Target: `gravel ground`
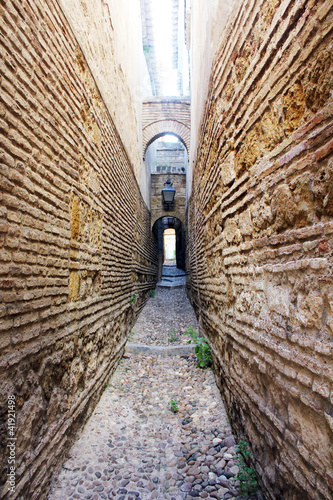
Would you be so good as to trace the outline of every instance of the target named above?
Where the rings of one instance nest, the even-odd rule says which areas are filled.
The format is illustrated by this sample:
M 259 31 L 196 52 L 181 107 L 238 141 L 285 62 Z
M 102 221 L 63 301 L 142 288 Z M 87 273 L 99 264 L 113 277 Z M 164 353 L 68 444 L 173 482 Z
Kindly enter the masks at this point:
M 237 490 L 238 483 L 233 479 L 238 470 L 235 460 L 235 442 L 221 398 L 210 369 L 202 370 L 197 367 L 195 355 L 167 357 L 129 353 L 123 358 L 95 410 L 76 442 L 69 452 L 69 456 L 58 477 L 54 477 L 48 500 L 88 499 L 94 500 L 105 499 L 128 500 L 158 499 L 163 500 L 189 500 L 193 498 L 224 499 L 242 499 Z M 160 290 L 142 312 L 134 330 L 141 342 L 155 344 L 168 343 L 168 334 L 173 327 L 179 333 L 191 325 L 196 326 L 194 314 L 183 290 Z M 171 400 L 177 401 L 178 412 L 171 411 Z
M 163 289 L 157 287 L 156 292 L 154 297 L 150 299 L 142 311 L 135 325 L 132 330 L 130 341 L 134 343 L 138 343 L 150 345 L 182 345 L 187 344 L 190 339 L 189 335 L 184 335 L 188 327 L 192 326 L 197 329 L 197 320 L 193 309 L 187 297 L 184 289 Z

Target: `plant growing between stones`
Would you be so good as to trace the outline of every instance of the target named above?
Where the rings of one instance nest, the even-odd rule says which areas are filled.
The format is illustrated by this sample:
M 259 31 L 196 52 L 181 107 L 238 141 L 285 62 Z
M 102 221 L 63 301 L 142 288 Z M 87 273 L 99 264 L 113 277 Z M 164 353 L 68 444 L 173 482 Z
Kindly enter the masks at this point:
M 257 479 L 256 479 L 254 467 L 249 467 L 248 463 L 252 456 L 252 453 L 250 452 L 248 443 L 244 441 L 240 440 L 236 448 L 236 457 L 235 464 L 239 466 L 239 471 L 237 475 L 233 478 L 236 481 L 240 481 L 240 484 L 238 488 L 240 493 L 243 494 L 248 495 L 257 491 L 258 487 Z
M 170 402 L 170 406 L 171 410 L 173 413 L 177 413 L 179 410 L 178 406 L 179 402 L 178 400 L 173 400 L 173 398 Z
M 156 290 L 151 290 L 149 294 L 150 297 L 154 297 L 156 292 L 154 291 Z
M 136 301 L 138 297 L 139 296 L 135 293 L 133 293 L 130 299 L 130 304 L 134 304 Z
M 173 331 L 169 333 L 169 342 L 171 343 L 175 342 L 179 340 L 179 338 L 178 333 L 177 335 L 174 329 L 171 330 Z
M 195 352 L 197 357 L 198 363 L 199 368 L 206 368 L 211 366 L 212 364 L 211 350 L 208 343 L 204 337 L 200 337 L 197 331 L 191 326 L 187 330 L 184 334 L 190 334 L 191 338 L 195 345 Z M 187 343 L 191 343 L 190 339 Z

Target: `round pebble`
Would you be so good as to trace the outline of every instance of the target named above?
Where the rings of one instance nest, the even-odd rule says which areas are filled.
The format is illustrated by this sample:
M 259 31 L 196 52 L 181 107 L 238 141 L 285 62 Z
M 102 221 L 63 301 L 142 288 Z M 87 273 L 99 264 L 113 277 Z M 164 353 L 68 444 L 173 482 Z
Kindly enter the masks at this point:
M 198 498 L 225 498 L 239 495 L 231 478 L 238 473 L 238 466 L 234 465 L 235 443 L 224 406 L 210 369 L 202 370 L 197 367 L 196 356 L 187 354 L 167 357 L 130 352 L 122 359 L 88 422 L 69 453 L 70 458 L 64 465 L 59 475 L 53 478 L 48 500 L 62 500 L 64 496 L 72 498 L 130 500 L 155 499 L 172 500 Z M 184 291 L 166 290 L 157 292 L 144 308 L 133 330 L 135 334 L 132 340 L 148 344 L 169 346 L 170 331 L 173 327 L 180 338 L 177 344 L 188 343 L 188 336 L 182 335 L 190 325 L 196 327 L 195 315 Z M 178 413 L 172 413 L 170 406 L 170 400 L 178 401 Z

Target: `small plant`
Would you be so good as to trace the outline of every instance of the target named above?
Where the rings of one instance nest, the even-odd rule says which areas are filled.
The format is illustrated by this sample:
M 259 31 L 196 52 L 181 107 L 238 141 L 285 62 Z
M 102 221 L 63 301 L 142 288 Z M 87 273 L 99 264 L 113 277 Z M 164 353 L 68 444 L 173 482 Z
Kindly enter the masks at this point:
M 189 327 L 185 333 L 190 335 L 192 340 L 195 345 L 195 352 L 197 357 L 198 363 L 199 368 L 206 368 L 211 366 L 212 364 L 211 350 L 208 343 L 204 337 L 200 337 L 197 331 L 193 327 Z M 190 339 L 187 343 L 191 343 Z
M 139 296 L 135 293 L 133 293 L 130 299 L 130 304 L 134 304 L 136 301 L 138 297 Z
M 257 479 L 256 479 L 254 467 L 249 467 L 248 464 L 252 454 L 249 449 L 249 446 L 247 442 L 240 440 L 236 448 L 236 458 L 235 463 L 239 468 L 239 472 L 233 479 L 240 482 L 238 489 L 241 494 L 248 495 L 257 491 L 258 487 Z
M 175 342 L 179 340 L 179 338 L 178 333 L 177 335 L 174 329 L 172 329 L 172 330 L 169 334 L 169 342 L 171 343 Z
M 179 409 L 178 407 L 179 401 L 177 400 L 173 400 L 173 398 L 170 402 L 170 407 L 172 412 L 174 413 L 178 413 Z
M 150 297 L 154 297 L 156 292 L 154 291 L 156 290 L 151 290 L 149 294 Z

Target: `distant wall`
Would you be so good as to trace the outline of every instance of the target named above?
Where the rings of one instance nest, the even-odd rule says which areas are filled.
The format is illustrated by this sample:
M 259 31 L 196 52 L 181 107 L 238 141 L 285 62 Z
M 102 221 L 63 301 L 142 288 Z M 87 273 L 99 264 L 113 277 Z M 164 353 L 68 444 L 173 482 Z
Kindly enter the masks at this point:
M 155 155 L 150 162 L 151 166 L 151 173 L 186 173 L 188 161 L 187 157 L 188 157 L 185 147 L 179 142 L 174 143 L 172 142 L 156 141 L 147 149 L 146 162 L 147 160 L 147 156 L 151 148 L 154 148 Z
M 332 43 L 333 13 L 330 1 L 255 0 L 251 2 L 238 2 L 224 30 L 213 64 L 208 96 L 200 126 L 192 129 L 191 145 L 196 145 L 192 195 L 188 203 L 190 287 L 191 299 L 199 316 L 200 327 L 212 344 L 217 380 L 226 401 L 234 428 L 238 435 L 251 442 L 258 471 L 268 499 L 327 499 L 333 496 L 333 412 L 332 399 L 333 367 L 332 363 L 333 333 L 332 256 L 333 242 Z M 198 90 L 202 77 L 198 69 L 192 73 L 193 88 Z M 197 31 L 192 29 L 192 41 L 205 44 L 205 38 L 194 40 Z
M 156 220 L 162 217 L 176 217 L 185 225 L 185 207 L 186 185 L 186 174 L 151 174 L 151 225 L 153 226 Z M 169 179 L 170 179 L 176 191 L 174 204 L 169 210 L 165 210 L 161 193 L 165 183 Z
M 157 146 L 156 157 L 157 164 L 156 167 L 156 171 L 160 172 L 163 167 L 171 168 L 173 172 L 185 173 L 186 169 L 186 158 L 185 154 L 186 150 L 184 146 L 181 145 L 181 143 L 167 143 L 160 141 Z
M 189 99 L 187 98 L 163 97 L 165 98 L 154 98 L 146 99 L 143 103 L 142 119 L 143 137 L 143 157 L 145 156 L 148 146 L 156 139 L 162 135 L 169 133 L 176 135 L 183 143 L 188 152 L 190 147 L 191 108 Z
M 16 491 L 10 498 L 45 499 L 49 477 L 60 464 L 76 432 L 92 411 L 123 351 L 127 333 L 156 280 L 156 254 L 151 235 L 150 216 L 137 183 L 132 160 L 109 111 L 100 95 L 78 44 L 56 0 L 13 0 L 0 7 L 2 28 L 6 35 L 1 37 L 0 150 L 1 161 L 0 170 L 0 300 L 0 420 L 1 498 L 9 498 L 7 478 L 8 396 L 16 396 Z M 139 296 L 133 305 L 129 300 L 134 292 Z

